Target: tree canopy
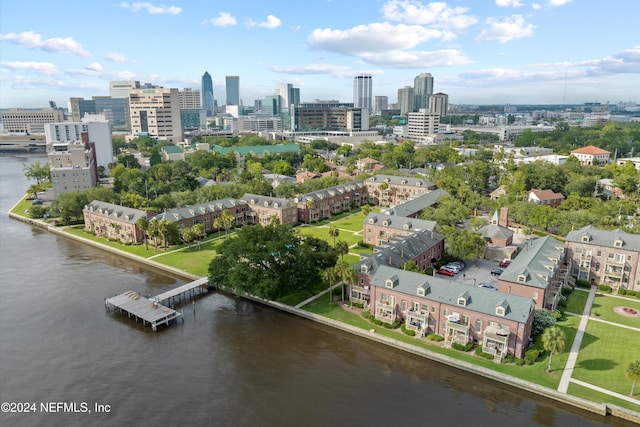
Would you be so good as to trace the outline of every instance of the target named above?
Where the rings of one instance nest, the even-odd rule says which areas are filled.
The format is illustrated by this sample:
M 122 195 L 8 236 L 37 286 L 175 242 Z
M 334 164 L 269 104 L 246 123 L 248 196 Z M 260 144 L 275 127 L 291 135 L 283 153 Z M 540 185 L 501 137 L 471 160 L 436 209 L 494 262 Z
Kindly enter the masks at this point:
M 218 249 L 220 255 L 212 260 L 209 267 L 209 282 L 218 288 L 232 290 L 239 294 L 245 293 L 268 299 L 276 299 L 281 296 L 312 287 L 319 281 L 323 270 L 336 264 L 338 254 L 326 241 L 312 237 L 302 237 L 296 234 L 290 226 L 270 224 L 266 226 L 254 225 L 244 226 L 232 237 L 224 241 Z

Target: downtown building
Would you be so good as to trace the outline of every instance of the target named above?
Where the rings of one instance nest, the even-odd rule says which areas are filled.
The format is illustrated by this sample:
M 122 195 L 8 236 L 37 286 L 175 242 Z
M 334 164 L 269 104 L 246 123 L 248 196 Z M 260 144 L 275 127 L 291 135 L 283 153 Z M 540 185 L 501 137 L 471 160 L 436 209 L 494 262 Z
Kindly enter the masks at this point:
M 87 115 L 100 115 L 104 116 L 111 126 L 112 131 L 126 133 L 130 133 L 131 129 L 130 124 L 130 118 L 128 94 L 127 89 L 127 97 L 98 96 L 94 96 L 89 101 L 83 98 L 75 97 L 70 98 L 69 104 L 71 116 L 71 121 L 78 122 Z
M 150 88 L 144 89 L 133 89 L 129 91 L 131 131 L 134 136 L 141 135 L 146 135 L 175 143 L 182 140 L 182 130 L 180 118 L 179 93 L 178 89 L 174 88 Z
M 366 108 L 370 113 L 372 110 L 372 75 L 359 75 L 354 78 L 353 87 L 353 102 L 355 108 Z
M 429 106 L 429 111 L 434 114 L 438 115 L 439 117 L 443 117 L 448 115 L 448 110 L 449 104 L 448 99 L 448 95 L 442 92 L 435 94 L 430 97 Z
M 430 99 L 433 94 L 434 79 L 430 73 L 422 73 L 414 78 L 413 94 L 414 98 L 413 111 L 419 111 L 422 109 L 429 109 L 430 103 Z
M 365 131 L 369 130 L 369 110 L 365 108 L 355 108 L 352 103 L 326 102 L 316 102 L 312 103 L 301 103 L 295 106 L 292 113 L 293 131 Z
M 58 141 L 55 140 L 51 141 L 47 140 L 47 157 L 50 168 L 50 174 L 54 198 L 56 198 L 61 194 L 87 190 L 96 186 L 98 181 L 98 167 L 96 159 L 96 152 L 95 143 L 90 142 L 88 131 L 83 131 L 73 137 L 77 139 L 62 138 Z M 53 124 L 55 134 L 55 124 Z
M 11 108 L 0 112 L 0 118 L 5 132 L 36 134 L 44 134 L 44 126 L 48 123 L 61 122 L 65 120 L 64 110 L 56 108 L 36 109 Z
M 205 112 L 206 116 L 211 116 L 215 115 L 215 108 L 213 86 L 212 78 L 208 72 L 205 72 L 203 76 L 202 75 L 201 88 L 202 100 L 201 107 Z
M 408 113 L 407 126 L 407 137 L 412 140 L 418 142 L 428 142 L 434 139 L 438 132 L 439 131 L 440 117 L 437 113 L 432 113 L 425 109 L 421 109 L 417 112 L 412 112 Z

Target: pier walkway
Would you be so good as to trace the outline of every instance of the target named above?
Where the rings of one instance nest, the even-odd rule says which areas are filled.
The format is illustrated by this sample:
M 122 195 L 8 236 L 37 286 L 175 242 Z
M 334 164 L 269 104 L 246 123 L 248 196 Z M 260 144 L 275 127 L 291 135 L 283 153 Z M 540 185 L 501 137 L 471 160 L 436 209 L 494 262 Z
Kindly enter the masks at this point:
M 105 299 L 105 307 L 111 311 L 126 314 L 129 318 L 134 317 L 136 321 L 141 320 L 144 326 L 150 325 L 155 332 L 158 325 L 166 324 L 168 326 L 173 321 L 182 316 L 183 314 L 163 304 L 169 303 L 173 308 L 177 298 L 177 304 L 182 303 L 182 299 L 186 294 L 192 299 L 196 296 L 207 292 L 208 282 L 208 278 L 204 277 L 153 297 L 149 298 L 142 297 L 139 293 L 131 290 L 119 295 Z

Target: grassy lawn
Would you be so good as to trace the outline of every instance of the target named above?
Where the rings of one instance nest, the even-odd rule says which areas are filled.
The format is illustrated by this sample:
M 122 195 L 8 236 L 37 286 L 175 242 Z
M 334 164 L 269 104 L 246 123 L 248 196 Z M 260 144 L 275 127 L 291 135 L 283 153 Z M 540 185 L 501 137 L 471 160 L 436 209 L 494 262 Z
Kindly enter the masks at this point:
M 211 261 L 217 254 L 215 248 L 223 241 L 217 240 L 202 244 L 199 250 L 197 245 L 188 249 L 183 249 L 179 251 L 163 254 L 153 259 L 154 261 L 194 274 L 200 276 L 208 276 L 208 268 Z
M 570 383 L 568 389 L 568 394 L 589 400 L 598 403 L 607 403 L 635 411 L 640 411 L 640 400 L 635 404 L 591 389 L 574 383 Z M 630 385 L 629 390 L 630 392 Z
M 365 217 L 361 214 L 356 214 L 334 222 L 332 225 L 339 229 L 344 230 L 349 230 L 353 232 L 361 232 L 363 228 L 363 224 Z
M 147 250 L 144 244 L 134 245 L 127 245 L 117 242 L 110 241 L 103 237 L 96 236 L 92 234 L 85 232 L 82 226 L 64 229 L 64 231 L 70 234 L 103 244 L 110 247 L 124 251 L 131 254 L 139 256 L 144 258 L 148 258 L 162 251 L 160 250 L 154 252 L 153 243 L 149 241 L 149 249 Z
M 568 299 L 568 304 L 566 310 L 573 313 L 580 315 L 583 313 L 589 293 L 589 292 L 576 289 L 573 293 Z
M 297 229 L 298 233 L 302 236 L 312 236 L 326 241 L 333 246 L 333 238 L 328 236 L 329 228 L 318 228 L 311 226 L 305 226 Z M 348 245 L 352 245 L 357 243 L 362 240 L 362 237 L 341 230 L 335 241 L 346 241 Z
M 573 377 L 591 384 L 622 394 L 626 394 L 630 391 L 631 381 L 626 378 L 624 372 L 629 363 L 634 360 L 640 359 L 640 333 L 616 326 L 589 320 L 585 333 L 574 371 Z
M 568 350 L 554 357 L 553 365 L 557 369 L 550 374 L 545 371 L 548 360 L 548 355 L 542 356 L 535 364 L 528 366 L 518 366 L 514 364 L 496 364 L 492 361 L 451 349 L 446 349 L 425 340 L 418 340 L 403 333 L 399 330 L 390 330 L 383 327 L 374 325 L 359 315 L 350 312 L 344 309 L 338 304 L 329 304 L 328 298 L 322 298 L 302 307 L 304 310 L 325 316 L 365 330 L 375 329 L 375 333 L 385 336 L 438 353 L 442 354 L 499 372 L 519 378 L 544 386 L 557 389 L 562 373 L 560 366 L 564 366 L 568 357 Z M 558 323 L 567 336 L 567 349 L 571 347 L 580 318 L 568 315 L 567 320 Z
M 623 316 L 614 312 L 614 307 L 619 306 L 624 306 L 634 308 L 640 312 L 640 301 L 637 301 L 610 296 L 598 295 L 597 294 L 592 307 L 591 314 L 596 316 L 600 319 L 625 325 L 640 328 L 640 318 L 638 317 L 632 318 Z

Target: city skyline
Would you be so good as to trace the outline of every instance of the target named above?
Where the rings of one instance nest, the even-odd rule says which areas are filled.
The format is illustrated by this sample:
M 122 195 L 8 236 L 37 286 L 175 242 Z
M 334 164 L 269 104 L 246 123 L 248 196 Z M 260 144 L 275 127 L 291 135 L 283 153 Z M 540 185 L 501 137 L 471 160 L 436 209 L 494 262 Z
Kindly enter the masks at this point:
M 607 3 L 579 0 L 500 0 L 429 2 L 406 0 L 355 0 L 347 2 L 309 0 L 303 10 L 286 3 L 247 1 L 217 5 L 199 1 L 178 0 L 164 3 L 97 2 L 88 10 L 83 2 L 50 3 L 38 0 L 32 3 L 26 20 L 22 3 L 2 2 L 0 18 L 0 107 L 44 108 L 50 99 L 65 107 L 71 98 L 109 95 L 109 81 L 136 80 L 171 88 L 201 89 L 201 77 L 206 70 L 212 76 L 214 96 L 220 106 L 225 103 L 225 76 L 240 76 L 240 99 L 245 106 L 275 93 L 278 84 L 289 83 L 300 89 L 300 101 L 308 102 L 318 99 L 336 99 L 342 102 L 353 102 L 353 77 L 362 74 L 372 75 L 374 96 L 387 96 L 390 103 L 397 103 L 398 89 L 412 85 L 416 76 L 429 72 L 434 78 L 433 93 L 447 92 L 451 104 L 578 104 L 588 102 L 640 101 L 640 39 L 636 21 L 640 13 L 640 2 L 619 0 Z M 74 25 L 60 25 L 58 15 Z

